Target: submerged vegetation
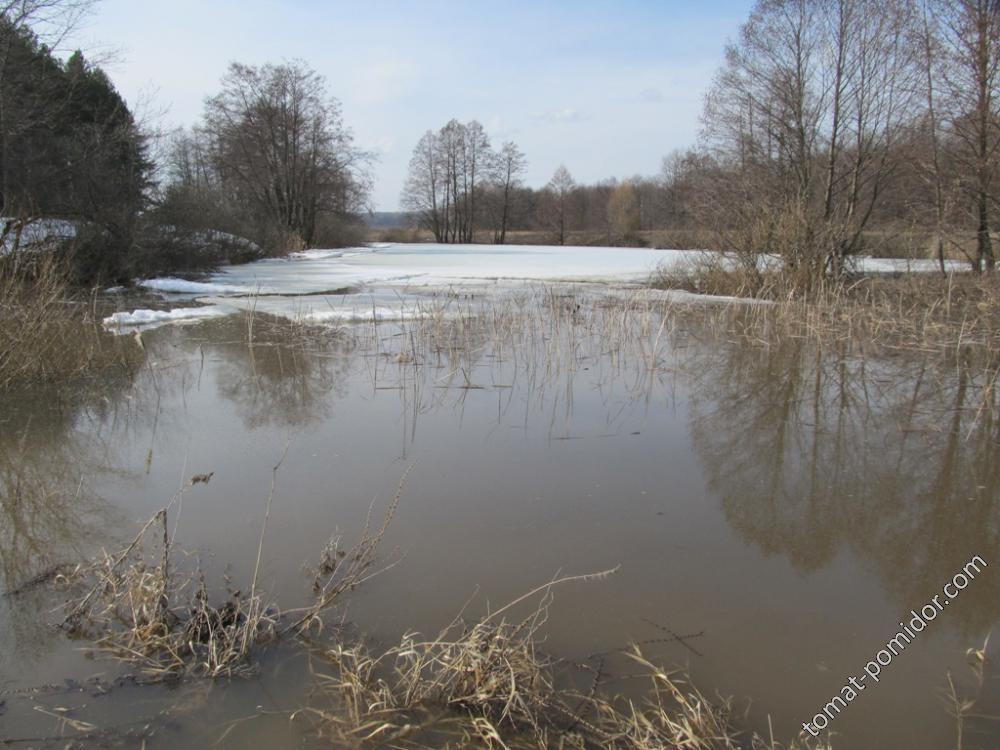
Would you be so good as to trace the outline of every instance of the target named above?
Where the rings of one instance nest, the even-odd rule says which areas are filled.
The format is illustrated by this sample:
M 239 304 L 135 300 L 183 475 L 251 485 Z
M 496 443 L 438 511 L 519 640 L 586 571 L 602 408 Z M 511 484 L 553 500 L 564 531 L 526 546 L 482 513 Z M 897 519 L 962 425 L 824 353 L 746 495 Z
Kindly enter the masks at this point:
M 71 285 L 64 263 L 52 256 L 26 257 L 15 255 L 0 258 L 0 392 L 18 386 L 51 383 L 67 383 L 96 376 L 108 369 L 118 369 L 127 374 L 142 364 L 141 348 L 129 337 L 116 337 L 105 331 L 96 312 L 96 300 L 82 295 Z
M 137 666 L 146 675 L 157 678 L 176 678 L 186 674 L 210 678 L 239 676 L 254 673 L 252 659 L 255 651 L 283 636 L 307 631 L 321 623 L 321 615 L 375 573 L 376 552 L 399 502 L 402 487 L 389 504 L 381 525 L 373 530 L 367 523 L 355 545 L 342 550 L 336 537 L 324 551 L 314 582 L 315 603 L 299 611 L 280 613 L 276 605 L 265 602 L 259 587 L 259 574 L 267 522 L 271 509 L 280 461 L 273 469 L 273 479 L 267 502 L 256 566 L 247 592 L 230 590 L 222 603 L 213 605 L 203 572 L 199 571 L 186 578 L 177 561 L 171 558 L 173 544 L 168 512 L 175 507 L 178 513 L 185 494 L 198 484 L 208 484 L 212 475 L 194 475 L 164 508 L 148 521 L 129 545 L 115 555 L 106 554 L 93 565 L 78 565 L 71 577 L 73 589 L 83 587 L 85 593 L 68 604 L 61 626 L 71 634 L 93 640 L 96 648 Z M 159 549 L 144 551 L 155 535 Z
M 740 740 L 729 700 L 707 698 L 677 675 L 647 660 L 637 646 L 622 653 L 650 682 L 631 699 L 607 693 L 604 659 L 596 666 L 557 662 L 542 652 L 542 631 L 552 599 L 552 587 L 573 579 L 562 579 L 542 587 L 523 599 L 536 599 L 536 605 L 518 622 L 503 619 L 511 604 L 470 624 L 457 619 L 430 641 L 414 633 L 406 634 L 400 644 L 374 656 L 364 645 L 328 647 L 320 656 L 318 692 L 314 704 L 295 714 L 313 722 L 321 735 L 341 744 L 369 747 L 390 746 L 404 748 L 456 747 L 517 748 L 608 748 L 612 750 L 651 750 L 655 748 L 688 747 L 698 750 L 729 750 L 761 743 L 759 738 Z M 566 686 L 566 673 L 575 670 L 590 677 L 590 688 L 582 690 Z

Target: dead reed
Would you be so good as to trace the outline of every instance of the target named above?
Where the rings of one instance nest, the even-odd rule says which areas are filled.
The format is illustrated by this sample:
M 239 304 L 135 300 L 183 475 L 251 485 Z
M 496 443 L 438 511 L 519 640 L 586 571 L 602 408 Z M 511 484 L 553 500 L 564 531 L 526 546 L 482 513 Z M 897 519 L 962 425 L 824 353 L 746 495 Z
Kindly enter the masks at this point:
M 133 373 L 141 363 L 141 349 L 130 337 L 115 337 L 102 330 L 91 303 L 80 299 L 69 284 L 66 270 L 61 261 L 49 256 L 11 254 L 0 258 L 0 391 L 22 384 L 61 383 L 110 368 L 120 368 Z
M 202 571 L 186 571 L 172 561 L 174 546 L 168 523 L 168 513 L 196 484 L 207 484 L 206 474 L 192 477 L 166 506 L 145 523 L 131 543 L 114 555 L 106 553 L 93 564 L 78 567 L 74 583 L 81 593 L 67 604 L 62 626 L 74 636 L 93 641 L 94 649 L 134 665 L 149 677 L 168 679 L 188 675 L 211 678 L 245 676 L 255 672 L 254 655 L 257 650 L 284 637 L 322 628 L 322 614 L 341 602 L 343 596 L 378 573 L 377 551 L 400 499 L 402 483 L 377 529 L 371 526 L 371 512 L 357 543 L 341 551 L 339 538 L 331 542 L 316 573 L 314 604 L 303 609 L 281 612 L 276 604 L 264 600 L 259 588 L 260 561 L 280 461 L 273 469 L 257 561 L 247 593 L 229 588 L 221 601 L 213 598 Z
M 313 704 L 294 713 L 292 718 L 309 721 L 318 734 L 339 746 L 411 748 L 471 747 L 494 748 L 606 748 L 610 750 L 661 750 L 681 748 L 696 750 L 733 750 L 750 747 L 775 750 L 785 747 L 772 740 L 740 735 L 730 700 L 709 698 L 687 682 L 680 673 L 666 670 L 646 658 L 637 646 L 627 652 L 628 661 L 646 677 L 647 686 L 626 696 L 609 693 L 602 668 L 588 668 L 592 675 L 587 691 L 567 683 L 562 672 L 582 666 L 551 658 L 542 650 L 543 632 L 555 586 L 575 581 L 597 580 L 615 572 L 607 571 L 596 575 L 561 577 L 470 623 L 458 616 L 435 637 L 427 640 L 414 633 L 405 634 L 398 645 L 376 653 L 361 644 L 334 644 L 319 655 L 323 670 L 317 675 L 317 693 Z M 511 621 L 507 617 L 532 602 L 523 618 Z
M 994 278 L 964 273 L 915 273 L 848 277 L 807 288 L 787 269 L 746 265 L 707 255 L 704 259 L 657 273 L 650 284 L 659 289 L 682 289 L 708 295 L 721 295 L 772 302 L 768 305 L 742 306 L 738 315 L 729 316 L 729 330 L 763 343 L 778 337 L 810 338 L 818 342 L 850 342 L 854 348 L 877 352 L 912 352 L 944 355 L 948 359 L 964 358 L 994 369 L 1000 360 L 1000 288 Z

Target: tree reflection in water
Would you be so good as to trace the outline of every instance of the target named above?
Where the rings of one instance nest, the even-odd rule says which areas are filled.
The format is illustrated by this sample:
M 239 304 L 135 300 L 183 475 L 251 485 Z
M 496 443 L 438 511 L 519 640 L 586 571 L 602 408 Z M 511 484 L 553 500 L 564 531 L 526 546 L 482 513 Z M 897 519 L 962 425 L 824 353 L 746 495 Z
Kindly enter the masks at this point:
M 125 425 L 129 419 L 117 420 L 115 412 L 128 402 L 121 397 L 134 386 L 134 372 L 107 372 L 85 383 L 4 394 L 0 410 L 3 416 L 0 432 L 0 591 L 8 591 L 57 565 L 76 562 L 89 555 L 99 540 L 105 539 L 118 518 L 109 505 L 92 490 L 93 480 L 114 472 L 108 461 L 106 445 L 107 430 L 95 429 L 95 425 Z M 21 596 L 0 598 L 0 629 L 13 637 L 8 651 L 41 653 L 50 633 L 39 626 L 37 613 L 24 606 Z
M 331 334 L 300 332 L 297 339 L 293 326 L 287 325 L 256 326 L 252 343 L 241 342 L 212 346 L 212 352 L 221 358 L 217 380 L 220 395 L 234 404 L 237 413 L 248 430 L 266 427 L 298 427 L 321 422 L 331 417 L 333 398 L 343 396 L 345 379 L 349 365 L 349 354 L 353 348 L 352 339 Z M 236 334 L 241 321 L 236 319 L 224 322 Z
M 785 554 L 800 571 L 812 572 L 828 564 L 843 547 L 853 550 L 873 571 L 904 610 L 934 594 L 975 554 L 1000 562 L 1000 468 L 996 460 L 1000 437 L 1000 407 L 992 384 L 996 373 L 963 362 L 942 368 L 915 355 L 869 358 L 848 351 L 843 344 L 824 348 L 806 340 L 787 338 L 769 347 L 738 341 L 688 349 L 683 367 L 693 385 L 691 431 L 712 490 L 719 495 L 729 525 L 767 554 Z M 962 606 L 953 613 L 966 633 L 981 632 L 1000 617 L 1000 578 L 985 575 L 963 594 Z

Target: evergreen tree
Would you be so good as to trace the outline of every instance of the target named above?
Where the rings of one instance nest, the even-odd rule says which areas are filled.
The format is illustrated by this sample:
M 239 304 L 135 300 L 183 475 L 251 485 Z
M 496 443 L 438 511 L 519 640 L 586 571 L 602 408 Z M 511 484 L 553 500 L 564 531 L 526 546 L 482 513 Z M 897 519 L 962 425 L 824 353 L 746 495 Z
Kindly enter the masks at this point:
M 105 73 L 76 52 L 63 64 L 28 30 L 15 28 L 0 19 L 0 51 L 4 56 L 0 81 L 0 210 L 5 219 L 26 220 L 42 217 L 57 217 L 77 221 L 80 233 L 74 248 L 74 265 L 81 279 L 121 277 L 150 186 L 152 167 L 146 142 L 127 106 Z

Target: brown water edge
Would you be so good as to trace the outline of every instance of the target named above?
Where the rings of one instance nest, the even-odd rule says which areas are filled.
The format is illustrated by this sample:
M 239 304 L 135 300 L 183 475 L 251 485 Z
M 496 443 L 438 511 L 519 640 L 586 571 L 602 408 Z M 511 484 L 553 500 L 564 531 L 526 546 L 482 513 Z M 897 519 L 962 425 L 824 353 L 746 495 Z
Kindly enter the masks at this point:
M 699 655 L 672 643 L 647 655 L 688 666 L 701 687 L 753 699 L 747 725 L 790 738 L 893 635 L 899 616 L 927 600 L 974 554 L 997 560 L 996 405 L 983 406 L 981 374 L 907 356 L 862 358 L 853 351 L 789 340 L 767 347 L 728 337 L 690 316 L 672 315 L 665 326 L 656 310 L 602 308 L 549 298 L 522 301 L 491 316 L 352 328 L 342 336 L 303 344 L 281 327 L 256 326 L 252 348 L 239 318 L 144 333 L 148 364 L 131 383 L 19 395 L 4 407 L 0 446 L 5 516 L 0 545 L 5 590 L 46 565 L 127 539 L 191 474 L 216 472 L 184 500 L 177 535 L 219 581 L 226 568 L 245 582 L 253 566 L 271 468 L 290 437 L 266 540 L 262 579 L 283 608 L 301 605 L 310 593 L 302 565 L 314 561 L 333 530 L 357 530 L 374 494 L 387 500 L 407 465 L 415 464 L 386 544 L 404 553 L 400 565 L 355 593 L 345 616 L 357 629 L 391 645 L 405 629 L 437 632 L 478 588 L 474 611 L 508 601 L 561 571 L 585 572 L 623 565 L 609 581 L 560 589 L 548 623 L 546 650 L 573 659 L 663 635 L 656 625 L 705 635 L 692 642 Z M 955 747 L 955 726 L 939 696 L 948 671 L 965 676 L 964 650 L 980 643 L 998 616 L 997 579 L 987 571 L 834 724 L 841 747 Z M 204 745 L 231 720 L 277 708 L 278 713 L 239 726 L 227 743 L 275 732 L 274 745 L 300 742 L 285 713 L 307 699 L 309 675 L 302 657 L 280 651 L 267 655 L 256 682 L 113 690 L 106 696 L 56 694 L 44 704 L 78 706 L 75 718 L 102 726 L 134 723 L 137 716 L 164 726 L 151 743 Z M 109 661 L 88 661 L 59 635 L 39 627 L 52 600 L 41 593 L 0 601 L 5 647 L 0 658 L 0 689 L 8 691 L 121 671 Z M 51 734 L 58 722 L 21 697 L 1 696 L 0 737 Z M 996 745 L 997 724 L 969 721 L 965 747 Z M 990 683 L 980 711 L 997 714 L 997 689 Z

